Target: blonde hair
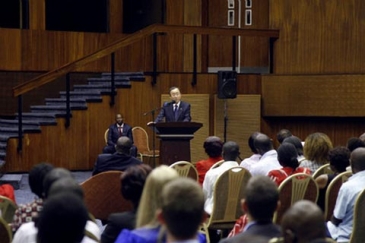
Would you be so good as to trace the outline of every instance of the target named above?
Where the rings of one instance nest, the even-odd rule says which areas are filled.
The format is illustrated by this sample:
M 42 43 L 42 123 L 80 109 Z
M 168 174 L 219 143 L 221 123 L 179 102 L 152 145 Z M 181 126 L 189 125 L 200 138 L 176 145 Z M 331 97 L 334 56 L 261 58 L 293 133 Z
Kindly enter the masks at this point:
M 328 154 L 329 152 L 333 147 L 332 143 L 330 139 L 326 134 L 317 132 L 318 133 L 313 133 L 308 136 L 305 141 L 303 152 L 306 159 L 320 164 L 324 164 L 328 163 Z
M 178 178 L 179 174 L 174 169 L 169 167 L 165 165 L 161 165 L 153 170 L 152 171 L 147 178 L 142 194 L 140 202 L 137 213 L 136 228 L 139 228 L 144 226 L 155 227 L 159 225 L 155 215 L 157 209 L 161 208 L 162 204 L 161 194 L 163 186 L 174 179 Z

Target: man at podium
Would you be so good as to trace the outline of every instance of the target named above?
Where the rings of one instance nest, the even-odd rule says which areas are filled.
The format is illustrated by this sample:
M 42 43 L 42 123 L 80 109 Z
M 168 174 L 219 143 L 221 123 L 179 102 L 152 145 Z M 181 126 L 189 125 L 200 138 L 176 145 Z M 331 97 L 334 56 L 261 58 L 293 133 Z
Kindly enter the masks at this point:
M 146 125 L 152 125 L 150 124 L 161 122 L 165 119 L 165 122 L 189 122 L 191 121 L 190 110 L 190 104 L 181 100 L 181 95 L 180 91 L 178 87 L 171 87 L 169 91 L 170 99 L 171 97 L 171 102 L 165 102 L 162 107 L 159 114 L 158 115 L 154 122 L 150 122 Z

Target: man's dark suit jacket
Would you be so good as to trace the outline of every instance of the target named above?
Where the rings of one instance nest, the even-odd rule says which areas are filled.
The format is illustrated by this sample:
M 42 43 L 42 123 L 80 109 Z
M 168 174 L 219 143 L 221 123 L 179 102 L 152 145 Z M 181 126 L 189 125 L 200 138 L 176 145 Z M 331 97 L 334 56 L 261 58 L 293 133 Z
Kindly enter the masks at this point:
M 101 242 L 104 243 L 114 243 L 117 238 L 119 234 L 123 229 L 127 229 L 132 230 L 135 228 L 136 218 L 136 212 L 134 211 L 128 211 L 130 212 L 116 213 L 111 214 L 108 218 L 108 222 L 101 236 Z
M 120 136 L 118 129 L 116 122 L 115 124 L 112 124 L 109 128 L 107 143 L 110 146 L 114 146 L 117 142 Z M 121 136 L 127 136 L 133 143 L 132 127 L 125 123 L 123 125 L 122 135 Z
M 189 103 L 182 101 L 181 100 L 179 105 L 178 112 L 178 119 L 176 120 L 175 121 L 175 117 L 173 109 L 173 104 L 169 103 L 165 103 L 161 109 L 160 113 L 159 114 L 155 120 L 155 123 L 162 122 L 165 117 L 165 122 L 172 122 L 176 121 L 180 122 L 190 122 L 191 120 L 190 111 L 190 107 L 191 107 Z
M 141 161 L 131 156 L 128 156 L 117 152 L 113 154 L 100 154 L 98 157 L 93 170 L 92 175 L 95 175 L 102 172 L 106 171 L 115 170 L 122 171 L 126 170 L 129 166 L 136 165 L 138 165 L 142 163 Z
M 257 223 L 253 225 L 250 226 L 246 231 L 239 234 L 231 238 L 228 238 L 220 241 L 220 243 L 237 243 L 241 242 L 254 243 L 258 242 L 256 238 L 254 237 L 259 236 L 261 238 L 266 238 L 266 242 L 267 241 L 272 238 L 276 237 L 280 237 L 282 235 L 281 230 L 279 226 L 272 223 L 272 222 L 269 222 L 265 223 Z

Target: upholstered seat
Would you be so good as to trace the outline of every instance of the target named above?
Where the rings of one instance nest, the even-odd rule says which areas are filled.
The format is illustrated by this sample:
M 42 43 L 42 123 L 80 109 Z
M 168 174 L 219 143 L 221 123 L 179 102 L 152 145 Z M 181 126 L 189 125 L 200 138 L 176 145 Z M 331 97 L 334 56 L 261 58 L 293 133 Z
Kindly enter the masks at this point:
M 138 152 L 138 156 L 140 157 L 141 161 L 144 161 L 144 158 L 148 158 L 148 161 L 150 165 L 154 167 L 156 166 L 156 162 L 155 161 L 159 156 L 159 150 L 151 150 L 149 146 L 149 140 L 147 132 L 141 127 L 137 126 L 132 128 L 132 132 L 133 136 L 134 144 L 137 148 Z M 153 162 L 153 165 L 150 164 Z
M 178 172 L 180 176 L 187 177 L 189 177 L 193 179 L 198 181 L 198 173 L 195 167 L 191 162 L 185 161 L 179 161 L 170 165 L 170 167 L 174 169 Z

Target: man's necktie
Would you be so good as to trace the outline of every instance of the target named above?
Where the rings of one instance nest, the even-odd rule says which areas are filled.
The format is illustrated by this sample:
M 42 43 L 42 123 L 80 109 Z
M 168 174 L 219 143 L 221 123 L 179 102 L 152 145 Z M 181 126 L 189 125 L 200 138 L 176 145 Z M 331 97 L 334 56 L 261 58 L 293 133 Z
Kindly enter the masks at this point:
M 177 121 L 178 117 L 178 107 L 175 103 L 174 108 L 174 113 L 175 121 Z
M 119 136 L 122 136 L 122 127 L 120 126 L 118 126 L 118 130 Z

